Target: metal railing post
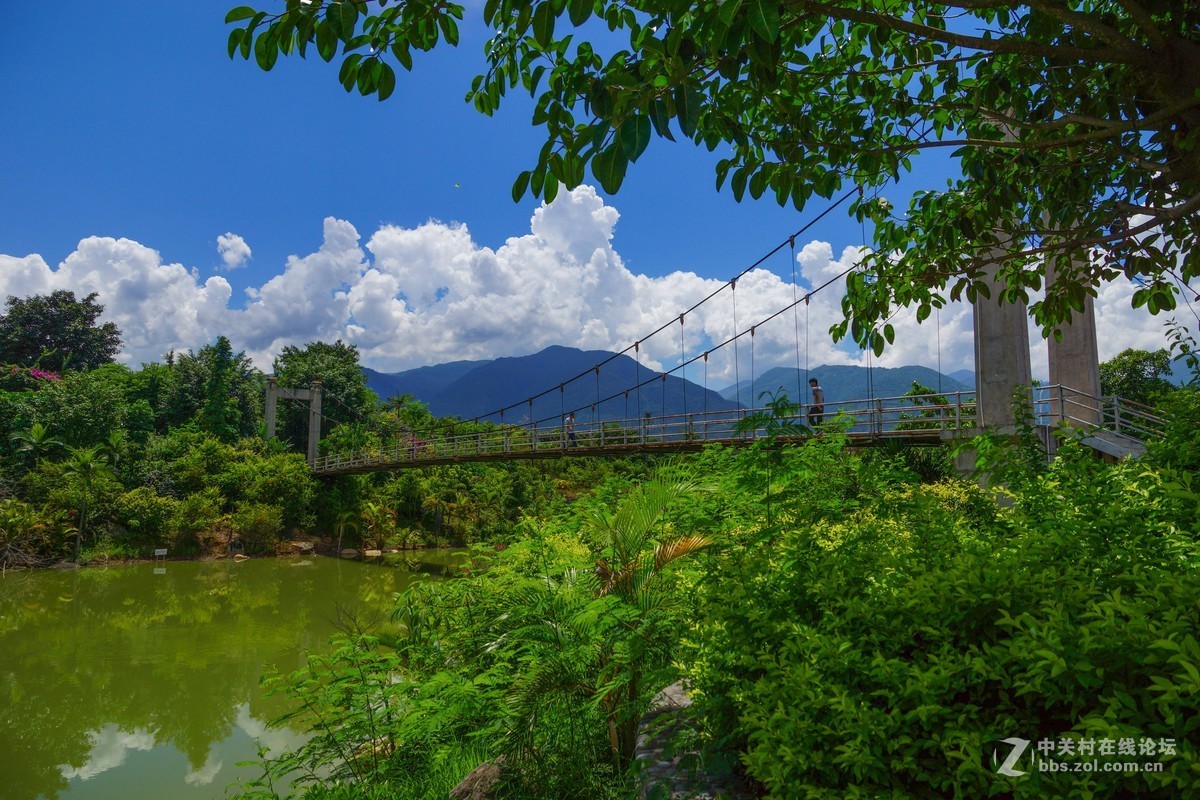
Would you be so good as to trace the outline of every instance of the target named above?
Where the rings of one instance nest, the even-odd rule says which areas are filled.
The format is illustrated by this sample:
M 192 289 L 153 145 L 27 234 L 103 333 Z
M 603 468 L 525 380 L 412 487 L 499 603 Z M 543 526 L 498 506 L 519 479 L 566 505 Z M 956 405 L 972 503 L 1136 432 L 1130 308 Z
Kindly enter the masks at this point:
M 1117 434 L 1121 434 L 1121 421 L 1120 398 L 1119 396 L 1114 395 L 1113 400 L 1113 411 L 1114 415 L 1115 431 Z

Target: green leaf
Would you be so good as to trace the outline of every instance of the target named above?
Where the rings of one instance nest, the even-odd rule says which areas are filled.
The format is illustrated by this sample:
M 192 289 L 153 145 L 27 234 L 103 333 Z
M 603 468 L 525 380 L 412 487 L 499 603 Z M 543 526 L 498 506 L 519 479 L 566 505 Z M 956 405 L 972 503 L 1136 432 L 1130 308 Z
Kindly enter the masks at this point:
M 671 132 L 669 127 L 670 117 L 667 105 L 664 100 L 656 98 L 650 105 L 649 110 L 649 115 L 654 128 L 658 135 L 674 142 L 674 137 Z
M 766 0 L 749 0 L 747 11 L 749 23 L 752 29 L 768 42 L 773 42 L 778 38 L 780 21 L 779 10 L 778 6 Z
M 543 48 L 547 48 L 552 44 L 555 25 L 555 15 L 553 5 L 549 1 L 539 4 L 533 15 L 533 29 L 534 41 Z
M 242 40 L 245 34 L 245 29 L 238 28 L 231 31 L 228 38 L 228 56 L 232 59 Z
M 626 119 L 621 125 L 619 132 L 620 142 L 626 156 L 630 162 L 635 162 L 639 156 L 643 153 L 648 145 L 651 135 L 651 122 L 647 116 L 634 116 Z
M 727 27 L 731 26 L 739 11 L 742 5 L 743 0 L 727 0 L 721 4 L 718 10 L 718 17 L 723 24 Z
M 383 101 L 390 97 L 395 88 L 396 78 L 394 70 L 386 63 L 380 62 L 380 69 L 377 81 L 378 100 Z
M 592 161 L 592 171 L 604 190 L 611 195 L 618 192 L 624 178 L 628 164 L 624 150 L 619 144 L 614 142 L 606 149 L 596 154 Z
M 348 92 L 352 90 L 356 84 L 358 75 L 358 64 L 362 57 L 361 54 L 355 53 L 345 58 L 339 72 L 339 79 L 346 91 Z
M 318 24 L 316 28 L 316 43 L 319 55 L 325 61 L 330 63 L 336 54 L 337 48 L 337 37 L 336 32 L 331 24 L 327 21 Z
M 444 15 L 437 18 L 443 34 L 446 43 L 452 46 L 456 46 L 459 42 L 459 30 L 457 25 L 453 18 L 449 16 Z
M 273 67 L 279 55 L 279 51 L 274 38 L 267 33 L 258 37 L 254 45 L 254 51 L 257 64 L 263 71 L 270 71 Z
M 405 41 L 398 39 L 393 43 L 392 50 L 393 55 L 404 69 L 408 71 L 412 70 L 413 63 L 410 46 Z
M 731 189 L 736 200 L 740 202 L 744 195 L 750 171 L 748 167 L 743 166 L 734 171 L 734 175 L 731 181 Z
M 359 12 L 355 4 L 350 0 L 342 0 L 338 8 L 338 15 L 341 31 L 341 39 L 348 43 L 353 36 L 357 23 Z
M 524 195 L 529 185 L 531 175 L 530 171 L 526 170 L 521 172 L 514 183 L 512 189 L 512 198 L 515 203 L 520 201 Z
M 225 21 L 226 24 L 251 18 L 257 13 L 256 10 L 248 6 L 240 6 L 231 10 L 226 14 Z
M 696 89 L 680 86 L 675 91 L 676 116 L 683 134 L 689 138 L 693 138 L 697 127 L 702 99 L 701 93 Z
M 593 12 L 593 0 L 569 0 L 568 6 L 569 16 L 573 25 L 580 26 L 590 17 Z

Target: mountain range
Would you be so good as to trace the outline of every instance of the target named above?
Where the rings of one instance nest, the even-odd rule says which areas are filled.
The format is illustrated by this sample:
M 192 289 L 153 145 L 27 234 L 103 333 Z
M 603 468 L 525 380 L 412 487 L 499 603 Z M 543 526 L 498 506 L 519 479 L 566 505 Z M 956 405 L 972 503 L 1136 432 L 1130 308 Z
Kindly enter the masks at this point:
M 369 388 L 383 399 L 408 393 L 428 406 L 433 415 L 500 421 L 499 408 L 505 408 L 503 421 L 515 423 L 534 421 L 557 426 L 564 411 L 575 410 L 580 423 L 638 418 L 648 411 L 655 416 L 730 410 L 752 405 L 753 393 L 784 391 L 793 399 L 798 385 L 805 388 L 805 373 L 792 368 L 773 368 L 751 380 L 715 392 L 675 376 L 651 371 L 630 357 L 603 351 L 554 346 L 532 355 L 480 361 L 457 361 L 389 374 L 363 368 Z M 808 370 L 807 377 L 816 377 L 824 390 L 830 412 L 846 400 L 900 396 L 910 390 L 914 381 L 944 392 L 970 390 L 974 375 L 965 370 L 955 374 L 971 378 L 970 385 L 922 366 L 865 369 L 857 366 L 825 365 Z M 548 391 L 529 404 L 529 393 Z M 645 382 L 640 390 L 625 390 L 639 382 Z
M 364 368 L 368 386 L 382 398 L 408 393 L 426 404 L 434 415 L 500 421 L 499 408 L 505 408 L 503 420 L 512 423 L 544 422 L 557 426 L 564 412 L 575 410 L 580 423 L 638 418 L 648 411 L 655 416 L 738 409 L 738 404 L 721 397 L 718 393 L 672 375 L 664 376 L 641 365 L 633 358 L 604 351 L 588 351 L 554 345 L 533 355 L 482 361 L 462 361 L 388 374 Z M 625 391 L 632 385 L 649 381 L 638 390 Z M 548 391 L 529 402 L 530 393 Z
M 971 373 L 971 386 L 924 366 L 908 366 L 892 368 L 875 367 L 870 370 L 862 367 L 846 365 L 822 365 L 807 371 L 784 367 L 774 367 L 752 381 L 746 380 L 719 391 L 720 395 L 729 400 L 741 399 L 742 405 L 763 405 L 768 399 L 763 393 L 785 392 L 790 399 L 807 402 L 807 379 L 816 378 L 824 392 L 830 412 L 840 406 L 842 401 L 863 400 L 870 397 L 879 398 L 899 397 L 910 391 L 915 382 L 935 391 L 946 393 L 972 390 L 974 381 Z

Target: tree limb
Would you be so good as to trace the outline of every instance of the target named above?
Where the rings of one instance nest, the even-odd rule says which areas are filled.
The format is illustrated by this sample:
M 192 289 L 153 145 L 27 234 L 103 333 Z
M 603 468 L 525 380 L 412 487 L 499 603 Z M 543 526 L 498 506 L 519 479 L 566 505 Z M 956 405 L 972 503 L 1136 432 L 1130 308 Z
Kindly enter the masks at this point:
M 978 51 L 1042 57 L 1050 60 L 1079 61 L 1090 63 L 1120 63 L 1148 67 L 1152 65 L 1151 54 L 1141 50 L 1121 52 L 1110 49 L 1083 48 L 1042 44 L 1014 36 L 1003 36 L 993 39 L 965 35 L 913 22 L 909 20 L 875 12 L 849 8 L 816 0 L 793 0 L 794 4 L 840 19 L 871 24 L 961 48 Z

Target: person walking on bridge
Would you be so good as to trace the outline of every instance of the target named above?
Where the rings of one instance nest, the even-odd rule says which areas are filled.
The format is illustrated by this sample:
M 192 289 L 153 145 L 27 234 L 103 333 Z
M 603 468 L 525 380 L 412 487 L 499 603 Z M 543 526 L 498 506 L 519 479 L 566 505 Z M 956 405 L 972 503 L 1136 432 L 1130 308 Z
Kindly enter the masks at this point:
M 807 413 L 808 427 L 814 428 L 821 424 L 824 414 L 824 410 L 825 398 L 823 389 L 819 385 L 817 378 L 809 378 L 811 397 L 811 401 Z

